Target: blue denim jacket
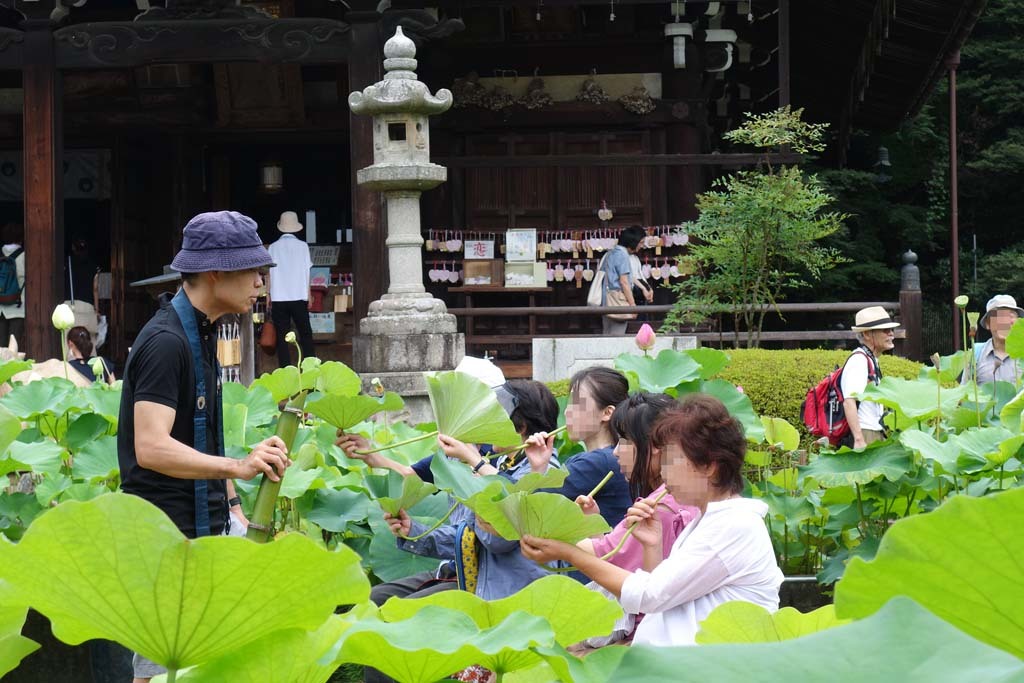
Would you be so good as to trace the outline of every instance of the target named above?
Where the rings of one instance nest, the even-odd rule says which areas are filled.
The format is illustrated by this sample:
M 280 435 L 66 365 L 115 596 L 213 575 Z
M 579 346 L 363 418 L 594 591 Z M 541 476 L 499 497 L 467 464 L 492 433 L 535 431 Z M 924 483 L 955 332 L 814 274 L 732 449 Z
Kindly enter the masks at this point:
M 397 539 L 398 547 L 413 554 L 457 562 L 458 528 L 462 522 L 472 525 L 476 533 L 478 561 L 478 580 L 475 593 L 478 597 L 489 600 L 505 598 L 520 590 L 533 581 L 551 573 L 522 555 L 518 541 L 511 541 L 485 531 L 476 525 L 473 511 L 460 504 L 453 513 L 447 524 L 416 541 Z M 501 473 L 515 482 L 531 471 L 529 461 L 525 457 L 515 467 Z M 413 520 L 409 535 L 413 537 L 423 533 L 428 527 Z M 553 457 L 550 466 L 558 467 L 557 459 Z M 462 574 L 460 567 L 457 573 Z

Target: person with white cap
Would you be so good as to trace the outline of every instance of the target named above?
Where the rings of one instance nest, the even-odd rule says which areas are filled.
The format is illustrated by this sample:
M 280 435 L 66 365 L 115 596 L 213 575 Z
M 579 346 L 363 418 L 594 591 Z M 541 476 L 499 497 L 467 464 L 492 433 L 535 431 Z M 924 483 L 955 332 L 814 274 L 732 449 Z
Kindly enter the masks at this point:
M 268 250 L 276 264 L 269 272 L 269 302 L 271 320 L 277 332 L 276 343 L 279 368 L 291 364 L 291 349 L 284 337 L 294 323 L 303 357 L 314 357 L 313 340 L 308 308 L 311 259 L 308 245 L 294 235 L 304 229 L 294 211 L 284 211 L 276 226 L 283 235 L 269 246 Z
M 857 449 L 885 438 L 885 430 L 882 421 L 884 410 L 882 405 L 868 401 L 860 401 L 855 397 L 863 392 L 869 383 L 879 384 L 882 375 L 877 356 L 894 348 L 895 329 L 899 327 L 899 323 L 893 320 L 883 307 L 873 306 L 858 311 L 851 329 L 857 333 L 857 339 L 860 344 L 851 354 L 844 366 L 840 381 L 840 387 L 844 397 L 843 408 L 850 430 L 843 443 Z
M 1009 357 L 1006 350 L 1006 340 L 1012 326 L 1024 314 L 1024 310 L 1017 306 L 1015 299 L 1009 295 L 1001 294 L 993 297 L 987 302 L 986 311 L 980 322 L 981 327 L 991 332 L 991 338 L 982 344 L 975 346 L 975 365 L 974 376 L 978 384 L 1001 381 L 1017 384 L 1021 377 L 1022 369 L 1017 360 Z M 970 373 L 965 371 L 962 382 L 966 383 L 970 378 Z

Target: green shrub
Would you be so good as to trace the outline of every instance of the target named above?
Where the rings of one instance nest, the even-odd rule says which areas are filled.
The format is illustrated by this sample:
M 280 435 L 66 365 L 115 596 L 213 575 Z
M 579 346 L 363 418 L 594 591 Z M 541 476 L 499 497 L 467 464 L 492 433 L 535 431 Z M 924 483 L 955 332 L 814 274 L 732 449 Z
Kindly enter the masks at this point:
M 559 398 L 568 396 L 569 392 L 569 380 L 567 379 L 545 383 L 552 392 L 556 399 Z
M 727 351 L 731 360 L 718 376 L 742 387 L 759 415 L 784 418 L 804 432 L 800 409 L 808 391 L 837 366 L 844 363 L 850 352 L 839 350 L 787 350 L 736 349 Z M 879 360 L 883 376 L 891 376 L 909 379 L 917 378 L 921 367 L 921 363 L 885 354 Z

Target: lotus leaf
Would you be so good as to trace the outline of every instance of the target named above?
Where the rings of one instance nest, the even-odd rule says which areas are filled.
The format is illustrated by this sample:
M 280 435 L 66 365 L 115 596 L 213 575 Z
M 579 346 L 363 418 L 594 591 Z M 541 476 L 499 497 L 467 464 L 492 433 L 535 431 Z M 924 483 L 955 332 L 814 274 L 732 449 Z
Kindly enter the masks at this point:
M 824 671 L 829 681 L 843 683 L 882 678 L 907 683 L 932 683 L 936 681 L 1024 681 L 1024 662 L 974 639 L 908 599 L 897 598 L 869 618 L 779 643 L 722 644 L 697 647 L 657 648 L 633 645 L 628 650 L 617 667 L 607 672 L 604 680 L 619 683 L 648 683 L 653 680 L 679 680 L 680 672 L 686 672 L 687 679 L 697 681 L 738 680 L 755 682 L 802 681 L 820 680 Z
M 0 403 L 0 456 L 5 453 L 10 445 L 16 440 L 23 430 L 20 419 L 4 406 Z
M 339 394 L 326 394 L 320 398 L 310 402 L 306 407 L 307 411 L 323 419 L 339 429 L 346 430 L 379 412 L 400 410 L 404 406 L 404 402 L 400 396 L 393 392 L 386 392 L 382 399 L 365 395 L 347 396 Z
M 480 629 L 493 628 L 514 612 L 520 611 L 545 619 L 550 625 L 559 644 L 566 647 L 590 637 L 604 635 L 610 632 L 616 620 L 622 616 L 622 610 L 617 604 L 573 579 L 555 575 L 544 577 L 531 583 L 511 596 L 502 599 L 487 601 L 465 591 L 446 591 L 413 600 L 392 598 L 381 609 L 382 618 L 391 622 L 412 618 L 425 605 L 433 605 L 462 612 L 468 615 Z
M 30 470 L 37 474 L 58 474 L 67 455 L 67 451 L 60 445 L 49 439 L 27 443 L 16 441 L 10 444 L 6 459 L 0 457 L 0 474 L 17 470 Z
M 521 492 L 528 493 L 540 489 L 550 489 L 562 487 L 569 473 L 565 468 L 557 467 L 550 467 L 546 473 L 539 473 L 531 472 L 523 476 L 510 487 L 510 492 Z
M 940 388 L 935 380 L 927 379 L 908 380 L 889 376 L 882 378 L 879 385 L 869 384 L 861 395 L 863 399 L 875 402 L 892 409 L 907 422 L 916 422 L 928 420 L 940 414 L 949 416 L 956 408 L 958 403 L 967 393 L 966 387 L 960 386 L 953 388 Z
M 75 418 L 65 434 L 65 442 L 68 447 L 75 452 L 79 449 L 100 437 L 107 434 L 110 430 L 110 424 L 103 416 L 93 413 L 84 413 Z
M 27 612 L 27 607 L 17 605 L 7 593 L 11 592 L 0 579 L 0 678 L 17 667 L 24 658 L 39 648 L 39 644 L 21 635 Z M 1 538 L 0 544 L 7 545 Z M 4 553 L 0 552 L 0 561 Z
M 989 462 L 1000 456 L 1002 443 L 1014 437 L 1012 433 L 1001 427 L 973 428 L 955 436 L 956 441 L 962 452 L 960 463 L 961 470 L 970 473 L 976 473 L 988 467 Z
M 908 451 L 899 443 L 888 441 L 872 443 L 862 451 L 856 451 L 844 448 L 835 453 L 822 453 L 808 465 L 800 468 L 802 476 L 811 476 L 823 486 L 828 487 L 858 484 L 863 485 L 882 477 L 894 482 L 910 470 L 912 463 Z
M 503 492 L 507 487 L 507 479 L 496 475 L 479 477 L 474 475 L 469 467 L 458 461 L 445 457 L 437 456 L 432 459 L 430 468 L 437 487 L 450 493 L 455 498 L 465 503 L 491 486 L 497 484 Z
M 439 432 L 464 442 L 478 444 L 491 444 L 498 447 L 512 446 L 520 443 L 521 439 L 504 409 L 500 406 L 494 393 L 487 385 L 474 377 L 460 372 L 424 372 L 427 389 Z
M 332 395 L 355 396 L 360 392 L 362 383 L 360 377 L 345 364 L 335 361 L 328 361 L 321 364 L 315 388 L 325 394 Z
M 8 382 L 14 375 L 31 369 L 33 365 L 32 361 L 13 359 L 0 362 L 0 384 Z
M 954 353 L 954 354 L 940 357 L 940 365 L 938 371 L 931 365 L 922 367 L 920 374 L 921 379 L 929 379 L 934 381 L 937 377 L 939 382 L 944 383 L 950 383 L 958 381 L 964 369 L 966 356 L 963 350 Z
M 828 605 L 805 614 L 791 607 L 785 607 L 773 613 L 758 605 L 742 601 L 726 602 L 715 608 L 701 624 L 696 639 L 699 644 L 776 642 L 797 638 L 849 622 L 836 618 L 834 605 Z
M 117 454 L 116 437 L 104 435 L 86 445 L 74 454 L 72 473 L 74 477 L 88 481 L 110 479 L 119 475 L 119 464 Z
M 350 523 L 364 521 L 375 508 L 363 492 L 349 489 L 337 489 L 324 488 L 312 491 L 309 495 L 296 500 L 300 513 L 307 519 L 329 532 L 344 532 Z
M 233 382 L 223 384 L 223 403 L 226 408 L 233 405 L 241 405 L 246 407 L 245 423 L 247 427 L 257 427 L 271 424 L 279 414 L 278 403 L 268 389 L 264 386 L 254 384 L 251 388 L 246 389 L 244 385 Z
M 390 443 L 410 441 L 409 443 L 389 449 L 388 453 L 391 458 L 405 464 L 412 464 L 434 453 L 438 448 L 436 439 L 423 439 L 411 441 L 414 437 L 436 431 L 435 427 L 431 425 L 427 428 L 420 426 L 414 428 L 403 422 L 396 422 L 384 430 L 378 427 L 373 435 L 373 440 L 380 445 L 386 445 Z M 358 430 L 358 424 L 352 430 L 360 431 L 369 437 L 371 433 L 367 430 Z
M 371 666 L 404 683 L 434 683 L 474 663 L 502 673 L 508 670 L 506 664 L 532 665 L 538 660 L 529 651 L 531 647 L 554 645 L 554 635 L 544 619 L 521 612 L 514 612 L 492 629 L 480 629 L 467 614 L 427 604 L 411 618 L 392 623 L 381 621 L 365 615 L 343 633 L 336 646 L 336 663 L 348 662 Z
M 932 513 L 905 518 L 899 521 L 885 534 L 874 560 L 868 562 L 855 558 L 849 563 L 843 580 L 837 585 L 835 600 L 837 614 L 843 618 L 862 618 L 876 611 L 893 596 L 904 594 L 971 636 L 1024 659 L 1024 624 L 1019 606 L 1024 605 L 1024 583 L 1017 568 L 1024 567 L 1024 547 L 1019 538 L 1020 528 L 1012 521 L 1024 519 L 1024 487 L 1008 491 L 980 498 L 961 496 L 951 498 Z
M 625 353 L 615 358 L 615 367 L 625 373 L 635 375 L 638 381 L 640 390 L 649 392 L 662 393 L 683 383 L 701 379 L 701 363 L 688 354 L 670 349 L 664 349 L 655 357 Z
M 378 502 L 383 510 L 394 517 L 398 516 L 400 510 L 410 510 L 417 504 L 428 496 L 438 491 L 437 487 L 422 480 L 414 474 L 403 477 L 400 496 L 396 498 L 388 497 L 379 497 Z
M 256 544 L 241 538 L 215 537 L 187 540 L 162 512 L 139 497 L 110 493 L 87 503 L 65 502 L 38 519 L 14 549 L 5 551 L 0 573 L 11 584 L 17 598 L 48 617 L 58 638 L 73 645 L 95 638 L 112 639 L 174 670 L 211 660 L 278 629 L 318 627 L 339 605 L 365 601 L 370 590 L 356 555 L 345 547 L 328 553 L 303 536 L 287 535 L 270 544 Z
M 34 420 L 45 415 L 61 415 L 71 407 L 84 408 L 86 404 L 80 391 L 74 384 L 62 378 L 47 378 L 14 387 L 11 391 L 0 399 L 0 403 L 22 420 Z
M 307 631 L 295 629 L 274 632 L 233 651 L 221 658 L 198 666 L 180 675 L 176 679 L 178 683 L 220 683 L 226 681 L 233 683 L 326 683 L 339 664 L 335 662 L 322 663 L 321 660 L 350 625 L 344 618 L 332 615 L 317 630 Z M 165 683 L 166 677 L 153 678 L 154 683 Z
M 787 451 L 795 450 L 799 447 L 800 439 L 798 431 L 787 421 L 781 418 L 777 418 L 762 416 L 761 421 L 764 428 L 766 442 L 777 447 Z
M 1014 322 L 1007 336 L 1006 343 L 1006 351 L 1009 356 L 1015 359 L 1024 359 L 1024 321 L 1018 320 Z
M 1024 422 L 1021 418 L 1024 411 L 1024 389 L 1002 408 L 999 415 L 1001 424 L 1006 428 L 1016 432 L 1024 431 Z
M 94 384 L 79 391 L 84 398 L 89 409 L 94 413 L 102 416 L 116 429 L 119 420 L 121 396 L 121 391 L 105 384 Z
M 749 397 L 737 389 L 736 386 L 725 380 L 718 379 L 705 381 L 701 384 L 700 391 L 720 399 L 730 413 L 740 421 L 744 428 L 747 440 L 758 443 L 764 439 L 764 427 L 755 412 Z
M 803 522 L 816 516 L 815 507 L 804 497 L 799 497 L 781 494 L 766 494 L 761 498 L 768 506 L 772 520 L 788 525 L 792 529 Z
M 539 492 L 531 493 L 516 492 L 496 501 L 479 502 L 476 507 L 470 506 L 486 521 L 496 528 L 503 537 L 509 540 L 516 540 L 526 535 L 572 543 L 610 531 L 608 524 L 598 515 L 587 515 L 572 501 L 559 494 Z
M 255 380 L 250 388 L 258 386 L 265 388 L 269 391 L 276 404 L 298 393 L 300 388 L 299 371 L 295 366 L 286 366 L 269 373 L 265 373 Z
M 682 352 L 700 364 L 700 379 L 705 380 L 710 379 L 716 375 L 730 363 L 730 358 L 727 353 L 718 349 L 707 347 L 702 347 L 694 349 L 689 349 Z
M 294 466 L 287 469 L 281 481 L 281 486 L 279 496 L 292 499 L 300 497 L 308 491 L 325 487 L 325 478 L 330 476 L 320 468 L 301 470 Z
M 394 537 L 378 508 L 374 507 L 367 518 L 372 534 L 368 551 L 365 556 L 367 565 L 371 568 L 374 575 L 382 581 L 391 581 L 410 576 L 423 571 L 436 570 L 438 565 L 438 559 L 420 556 L 398 548 Z M 428 524 L 434 520 L 418 520 Z

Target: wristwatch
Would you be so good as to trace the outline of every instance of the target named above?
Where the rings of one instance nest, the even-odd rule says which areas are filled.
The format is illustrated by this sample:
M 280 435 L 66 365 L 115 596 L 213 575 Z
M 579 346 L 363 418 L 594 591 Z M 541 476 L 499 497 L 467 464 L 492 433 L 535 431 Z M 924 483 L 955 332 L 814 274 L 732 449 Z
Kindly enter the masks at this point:
M 227 500 L 229 508 L 241 505 L 241 500 L 239 496 L 235 496 Z
M 472 469 L 473 473 L 478 473 L 479 470 L 488 462 L 486 458 L 482 458 Z

